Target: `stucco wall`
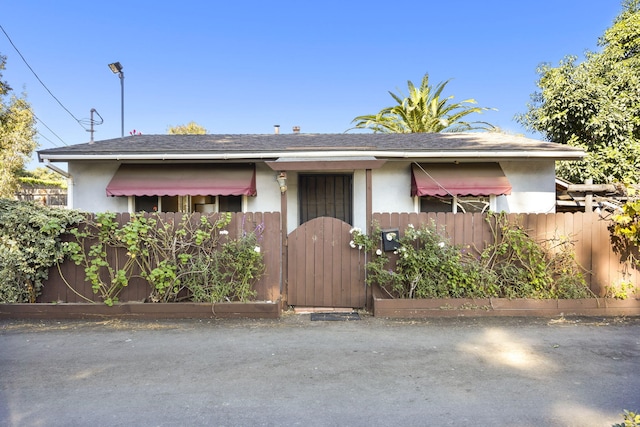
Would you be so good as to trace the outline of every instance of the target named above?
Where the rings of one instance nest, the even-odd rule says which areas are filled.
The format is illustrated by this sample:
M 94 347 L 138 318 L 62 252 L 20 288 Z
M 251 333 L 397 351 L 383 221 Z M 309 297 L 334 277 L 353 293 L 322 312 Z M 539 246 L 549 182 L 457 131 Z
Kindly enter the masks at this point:
M 73 186 L 69 188 L 69 192 L 73 192 L 73 208 L 96 212 L 128 212 L 128 197 L 107 197 L 106 192 L 106 187 L 117 170 L 120 163 L 114 162 L 70 162 L 67 169 L 73 178 Z M 256 164 L 256 183 L 257 197 L 247 197 L 246 210 L 252 212 L 271 212 L 280 211 L 280 194 L 278 185 L 275 179 L 275 172 L 264 164 Z
M 415 212 L 414 201 L 411 195 L 411 162 L 406 162 L 388 161 L 379 169 L 372 170 L 372 208 L 373 212 Z
M 257 197 L 247 197 L 247 204 L 246 211 L 251 212 L 280 212 L 280 193 L 279 186 L 276 180 L 276 172 L 263 163 L 256 163 L 256 185 Z
M 553 160 L 499 162 L 512 187 L 512 193 L 507 196 L 498 196 L 496 202 L 496 210 L 512 213 L 540 213 L 555 212 L 555 165 Z M 394 162 L 388 161 L 382 168 L 374 170 L 372 174 L 373 200 L 373 212 L 416 212 L 414 198 L 410 196 L 411 180 L 411 161 Z
M 500 164 L 507 178 L 512 186 L 512 193 L 507 196 L 498 198 L 497 211 L 505 211 L 511 213 L 555 213 L 556 194 L 555 185 L 555 163 L 552 159 L 531 161 L 500 162 Z
M 523 161 L 501 162 L 501 166 L 512 187 L 512 195 L 497 197 L 497 210 L 515 213 L 543 213 L 555 211 L 555 169 L 553 160 L 536 160 L 534 161 Z M 107 197 L 105 189 L 118 167 L 117 162 L 71 162 L 67 168 L 73 177 L 73 186 L 68 189 L 73 195 L 73 207 L 89 211 L 100 212 L 104 211 L 123 212 L 128 211 L 128 201 L 126 197 Z M 372 204 L 373 212 L 416 212 L 415 199 L 410 195 L 411 177 L 411 161 L 388 161 L 385 165 L 372 171 Z M 246 197 L 246 211 L 260 212 L 273 212 L 280 211 L 280 191 L 275 179 L 276 173 L 264 164 L 258 163 L 256 167 L 256 185 L 258 197 Z M 364 170 L 357 170 L 353 174 L 354 216 L 353 225 L 364 229 L 366 218 L 366 175 Z M 288 172 L 287 210 L 288 232 L 292 231 L 299 225 L 298 198 L 298 173 Z
M 118 168 L 119 163 L 113 162 L 70 162 L 68 166 L 68 171 L 72 177 L 73 182 L 73 186 L 69 187 L 69 191 L 72 195 L 73 208 L 94 212 L 127 212 L 128 208 L 128 202 L 126 197 L 107 197 L 106 192 L 106 188 L 111 179 Z

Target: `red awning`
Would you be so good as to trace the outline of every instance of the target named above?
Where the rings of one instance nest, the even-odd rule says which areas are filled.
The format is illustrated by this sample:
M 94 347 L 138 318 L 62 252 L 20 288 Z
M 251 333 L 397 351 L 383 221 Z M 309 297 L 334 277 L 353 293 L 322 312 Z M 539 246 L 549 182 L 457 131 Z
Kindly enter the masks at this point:
M 481 196 L 510 194 L 512 188 L 498 163 L 437 164 L 422 163 L 418 165 L 412 164 L 411 196 L 445 196 L 449 195 L 462 196 Z
M 106 189 L 107 196 L 159 196 L 212 195 L 237 196 L 241 195 L 256 196 L 256 188 L 255 165 L 242 164 L 122 164 L 112 178 Z

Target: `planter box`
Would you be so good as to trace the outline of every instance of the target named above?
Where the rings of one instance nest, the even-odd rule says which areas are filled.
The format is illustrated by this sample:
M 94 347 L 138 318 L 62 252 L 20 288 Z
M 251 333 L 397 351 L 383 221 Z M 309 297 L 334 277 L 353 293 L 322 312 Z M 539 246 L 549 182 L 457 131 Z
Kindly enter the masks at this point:
M 279 318 L 281 311 L 280 301 L 274 302 L 251 302 L 243 303 L 239 302 L 219 303 L 118 303 L 110 307 L 100 303 L 46 303 L 24 304 L 0 304 L 0 318 L 21 319 L 72 319 L 105 318 L 143 319 L 147 320 L 158 319 L 248 318 Z
M 483 299 L 387 299 L 373 297 L 373 313 L 375 317 L 406 318 L 451 317 L 515 316 L 550 317 L 563 315 L 570 316 L 640 316 L 640 299 L 633 299 L 621 300 L 596 298 L 572 300 L 503 299 L 499 298 Z

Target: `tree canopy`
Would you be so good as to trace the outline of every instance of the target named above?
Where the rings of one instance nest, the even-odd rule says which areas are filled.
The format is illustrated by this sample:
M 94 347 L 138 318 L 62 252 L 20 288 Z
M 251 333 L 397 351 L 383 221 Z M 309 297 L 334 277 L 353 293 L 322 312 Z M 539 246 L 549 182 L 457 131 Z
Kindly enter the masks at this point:
M 576 56 L 566 56 L 555 68 L 546 63 L 538 67 L 539 79 L 537 83 L 539 90 L 533 94 L 526 113 L 515 118 L 529 129 L 542 133 L 547 140 L 584 148 L 587 153 L 585 160 L 578 162 L 562 162 L 557 169 L 559 175 L 574 182 L 581 182 L 588 177 L 597 182 L 616 182 L 637 183 L 640 179 L 638 172 L 640 165 L 640 0 L 628 0 L 623 3 L 623 10 L 599 40 L 600 52 L 586 52 L 584 61 L 579 63 Z
M 492 129 L 493 126 L 485 122 L 469 122 L 464 119 L 472 113 L 481 113 L 489 108 L 472 106 L 477 102 L 473 99 L 464 100 L 458 103 L 452 102 L 453 96 L 443 96 L 442 93 L 450 80 L 440 83 L 433 87 L 429 84 L 429 73 L 425 74 L 419 87 L 408 81 L 408 96 L 389 92 L 397 105 L 384 108 L 376 114 L 359 116 L 351 121 L 356 124 L 352 129 L 369 129 L 376 133 L 422 133 L 457 132 L 478 129 Z
M 180 125 L 169 127 L 168 134 L 206 134 L 208 130 L 193 121 L 192 121 L 185 125 Z
M 6 60 L 5 56 L 0 55 L 0 197 L 13 198 L 19 185 L 18 174 L 23 170 L 31 155 L 37 146 L 36 140 L 35 117 L 29 104 L 24 97 L 18 97 L 10 94 L 12 90 L 8 83 L 2 81 L 2 72 L 5 68 Z

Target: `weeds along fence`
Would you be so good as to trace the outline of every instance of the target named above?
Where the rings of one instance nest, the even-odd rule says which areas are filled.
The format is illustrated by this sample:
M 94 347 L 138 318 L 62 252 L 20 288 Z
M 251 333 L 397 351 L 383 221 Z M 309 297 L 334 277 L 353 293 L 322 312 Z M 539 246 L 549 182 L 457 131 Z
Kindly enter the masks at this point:
M 607 287 L 623 283 L 629 283 L 635 286 L 640 286 L 640 275 L 629 251 L 621 247 L 612 236 L 609 227 L 612 222 L 596 213 L 577 213 L 527 214 L 507 214 L 509 223 L 518 224 L 536 241 L 550 241 L 554 239 L 569 239 L 577 261 L 585 272 L 585 278 L 595 295 L 604 296 Z M 411 224 L 417 227 L 420 224 L 433 224 L 438 230 L 442 230 L 453 245 L 469 246 L 481 250 L 494 241 L 492 226 L 487 220 L 487 214 L 471 213 L 460 214 L 444 213 L 373 213 L 373 224 L 383 229 L 398 229 L 401 233 Z
M 225 238 L 234 239 L 248 232 L 253 232 L 257 229 L 261 230 L 259 244 L 265 266 L 264 273 L 255 284 L 254 289 L 257 293 L 256 300 L 265 301 L 276 301 L 280 295 L 281 269 L 281 251 L 280 214 L 276 213 L 233 213 L 229 224 L 225 229 L 228 233 Z M 91 301 L 100 302 L 99 296 L 94 294 L 90 283 L 85 280 L 84 267 L 66 259 L 60 267 L 52 267 L 49 272 L 49 277 L 44 286 L 41 295 L 37 298 L 37 302 L 47 303 L 54 302 L 67 302 L 71 303 Z M 147 281 L 137 276 L 134 270 L 132 279 L 119 295 L 119 300 L 123 302 L 144 301 L 149 297 L 150 287 Z M 117 259 L 121 260 L 127 258 L 127 249 L 119 248 L 108 253 L 107 259 L 110 265 L 116 265 Z M 159 221 L 168 222 L 179 224 L 182 220 L 184 213 L 157 213 Z M 118 213 L 115 219 L 121 226 L 130 221 L 131 215 L 127 213 Z M 190 222 L 199 222 L 202 214 L 198 213 L 192 213 L 190 218 Z M 213 223 L 218 218 L 218 214 L 205 214 Z

